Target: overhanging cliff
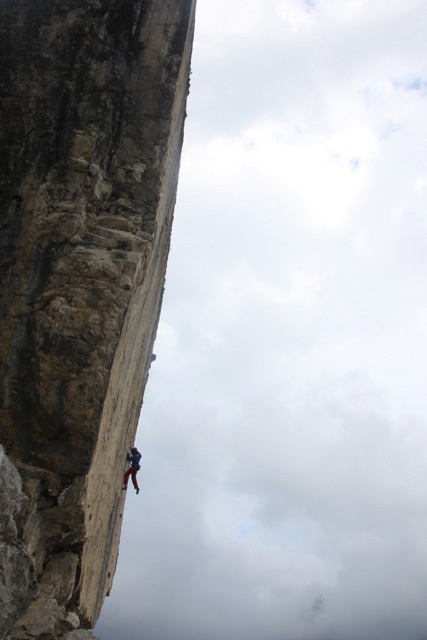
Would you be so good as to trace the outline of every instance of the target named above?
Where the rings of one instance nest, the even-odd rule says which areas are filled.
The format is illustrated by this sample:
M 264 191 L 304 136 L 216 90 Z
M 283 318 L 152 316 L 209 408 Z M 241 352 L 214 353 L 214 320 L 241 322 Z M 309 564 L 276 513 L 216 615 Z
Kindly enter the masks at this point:
M 120 490 L 125 450 L 133 441 L 149 369 L 162 298 L 181 153 L 196 0 L 6 0 L 0 6 L 0 139 L 1 143 L 0 212 L 0 443 L 0 470 L 9 478 L 0 497 L 6 514 L 0 537 L 0 638 L 40 637 L 40 629 L 31 628 L 31 608 L 52 613 L 52 622 L 43 637 L 55 637 L 78 625 L 92 627 L 111 585 L 117 558 L 124 497 Z M 17 570 L 23 581 L 19 588 L 13 584 Z M 61 579 L 68 587 L 56 588 Z

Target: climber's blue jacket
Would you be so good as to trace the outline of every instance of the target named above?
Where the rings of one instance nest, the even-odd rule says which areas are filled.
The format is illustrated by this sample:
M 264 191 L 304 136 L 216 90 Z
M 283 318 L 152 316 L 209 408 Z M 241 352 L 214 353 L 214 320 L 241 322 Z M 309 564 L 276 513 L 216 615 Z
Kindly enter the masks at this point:
M 132 454 L 134 455 L 127 454 L 126 459 L 130 463 L 132 467 L 139 467 L 140 465 L 140 461 L 142 456 L 141 453 L 138 452 L 137 454 Z

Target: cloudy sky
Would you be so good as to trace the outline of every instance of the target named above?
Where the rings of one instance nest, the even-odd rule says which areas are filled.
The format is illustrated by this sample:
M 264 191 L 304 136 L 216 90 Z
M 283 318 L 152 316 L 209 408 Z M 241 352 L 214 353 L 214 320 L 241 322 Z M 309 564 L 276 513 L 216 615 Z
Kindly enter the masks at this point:
M 140 496 L 128 491 L 119 563 L 112 595 L 107 600 L 96 632 L 107 640 L 427 640 L 427 2 L 423 0 L 198 0 L 191 92 L 164 306 L 137 441 L 144 454 Z

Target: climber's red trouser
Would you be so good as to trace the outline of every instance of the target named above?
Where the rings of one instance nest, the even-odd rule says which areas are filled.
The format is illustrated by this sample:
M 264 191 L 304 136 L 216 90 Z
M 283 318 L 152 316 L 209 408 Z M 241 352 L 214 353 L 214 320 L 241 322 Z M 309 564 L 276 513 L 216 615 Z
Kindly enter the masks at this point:
M 124 475 L 124 483 L 125 487 L 127 487 L 130 474 L 132 477 L 132 481 L 133 485 L 136 490 L 139 490 L 137 479 L 136 477 L 138 470 L 136 467 L 130 467 L 126 472 Z

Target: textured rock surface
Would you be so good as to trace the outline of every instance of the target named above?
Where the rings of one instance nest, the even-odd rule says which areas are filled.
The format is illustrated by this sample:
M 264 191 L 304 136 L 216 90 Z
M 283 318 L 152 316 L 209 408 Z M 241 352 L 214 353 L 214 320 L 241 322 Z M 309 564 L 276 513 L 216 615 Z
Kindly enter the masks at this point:
M 31 601 L 35 592 L 35 585 L 33 563 L 18 536 L 18 519 L 21 512 L 28 502 L 22 491 L 21 477 L 14 466 L 5 454 L 4 449 L 0 446 L 0 578 L 0 638 L 4 636 L 21 613 L 23 613 Z
M 99 637 L 94 635 L 89 631 L 80 629 L 67 633 L 61 637 L 61 640 L 99 640 Z
M 0 551 L 2 565 L 0 637 L 57 637 L 81 624 L 89 627 L 96 621 L 104 598 L 110 590 L 116 564 L 124 498 L 120 490 L 126 448 L 132 444 L 149 369 L 162 298 L 176 190 L 185 111 L 196 0 L 34 0 L 8 0 L 0 5 L 0 274 L 0 438 L 10 459 L 3 455 L 2 468 L 9 479 L 0 499 L 4 505 Z M 16 592 L 12 577 L 18 565 L 23 583 Z M 33 575 L 38 579 L 37 593 L 34 597 Z

